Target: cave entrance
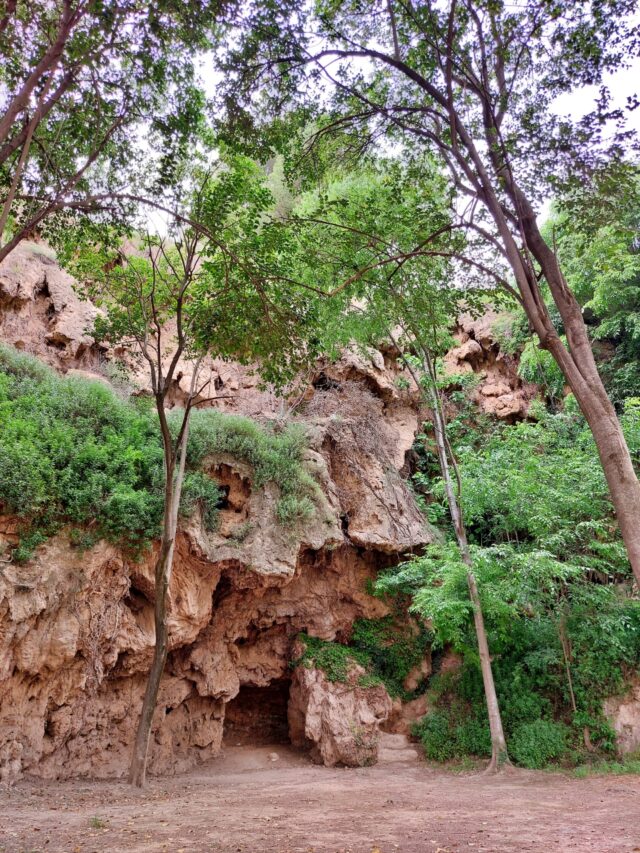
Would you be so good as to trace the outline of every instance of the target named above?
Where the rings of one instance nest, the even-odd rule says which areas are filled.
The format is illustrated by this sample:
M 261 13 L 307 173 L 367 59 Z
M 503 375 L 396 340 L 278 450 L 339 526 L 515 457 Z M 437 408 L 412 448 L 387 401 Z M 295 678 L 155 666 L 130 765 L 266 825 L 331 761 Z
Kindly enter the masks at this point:
M 278 679 L 265 686 L 245 685 L 241 687 L 237 696 L 225 705 L 224 741 L 227 746 L 245 745 L 260 746 L 275 744 L 290 744 L 287 710 L 290 684 L 290 679 Z

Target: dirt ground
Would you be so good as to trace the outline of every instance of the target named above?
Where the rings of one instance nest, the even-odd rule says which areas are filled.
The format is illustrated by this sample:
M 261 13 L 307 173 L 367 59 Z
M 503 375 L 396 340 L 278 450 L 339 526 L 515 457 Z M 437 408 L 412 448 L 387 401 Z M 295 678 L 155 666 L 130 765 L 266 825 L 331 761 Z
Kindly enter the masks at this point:
M 603 853 L 640 850 L 640 778 L 630 776 L 577 779 L 559 774 L 523 772 L 492 778 L 477 774 L 455 775 L 421 763 L 383 765 L 359 769 L 330 769 L 315 766 L 285 747 L 252 749 L 247 747 L 228 749 L 225 756 L 180 777 L 152 779 L 142 793 L 121 782 L 22 783 L 0 793 L 0 853 L 124 851 L 183 853 L 421 853 L 477 851 L 596 851 Z

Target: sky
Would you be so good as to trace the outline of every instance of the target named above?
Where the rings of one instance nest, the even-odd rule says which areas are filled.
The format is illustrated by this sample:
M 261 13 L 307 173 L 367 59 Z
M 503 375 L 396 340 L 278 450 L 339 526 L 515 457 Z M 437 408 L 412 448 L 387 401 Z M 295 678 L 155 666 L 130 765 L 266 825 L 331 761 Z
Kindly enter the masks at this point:
M 631 63 L 630 67 L 620 70 L 615 75 L 608 74 L 603 82 L 608 86 L 612 95 L 612 107 L 624 107 L 628 97 L 635 95 L 640 96 L 640 57 Z M 568 116 L 577 121 L 592 110 L 598 94 L 598 86 L 589 86 L 560 96 L 554 103 L 555 112 L 562 116 Z M 640 107 L 628 114 L 627 127 L 635 130 L 640 136 Z M 538 217 L 538 222 L 544 222 L 548 217 L 552 201 L 550 196 L 543 204 Z
M 610 89 L 612 97 L 612 107 L 624 107 L 628 97 L 635 95 L 640 96 L 640 57 L 636 57 L 628 67 L 611 74 L 606 75 L 602 83 Z M 575 122 L 593 110 L 598 94 L 599 86 L 588 86 L 559 96 L 554 103 L 554 110 L 558 115 L 571 117 Z M 220 82 L 219 73 L 215 71 L 207 57 L 203 57 L 199 70 L 205 90 L 209 96 L 213 96 Z M 627 128 L 635 130 L 640 137 L 640 107 L 627 114 Z M 537 221 L 542 222 L 549 216 L 552 200 L 551 196 L 543 202 Z M 638 11 L 631 19 L 640 26 L 640 5 Z

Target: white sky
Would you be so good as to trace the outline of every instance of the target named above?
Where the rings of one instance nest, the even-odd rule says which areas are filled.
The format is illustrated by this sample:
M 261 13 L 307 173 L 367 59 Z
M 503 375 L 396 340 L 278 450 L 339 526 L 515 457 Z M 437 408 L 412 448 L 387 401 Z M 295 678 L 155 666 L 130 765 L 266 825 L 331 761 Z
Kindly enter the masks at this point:
M 640 96 L 640 56 L 630 63 L 630 66 L 615 73 L 606 75 L 603 82 L 610 90 L 612 97 L 612 108 L 624 107 L 629 96 L 636 95 Z M 563 95 L 557 98 L 554 104 L 554 111 L 559 115 L 567 116 L 577 121 L 593 109 L 598 95 L 598 86 L 589 86 Z M 214 94 L 220 82 L 220 73 L 215 71 L 209 58 L 205 56 L 201 60 L 199 70 L 205 91 L 211 98 Z M 640 107 L 627 114 L 627 128 L 635 130 L 640 137 Z M 542 222 L 550 215 L 551 197 L 543 203 L 538 219 Z M 633 19 L 640 24 L 640 7 Z
M 612 107 L 624 107 L 628 97 L 635 95 L 640 96 L 640 57 L 632 61 L 629 68 L 623 69 L 614 74 L 607 74 L 603 82 L 610 90 L 612 97 Z M 554 104 L 557 115 L 568 116 L 575 120 L 582 118 L 593 108 L 598 95 L 598 86 L 589 86 L 563 95 L 557 98 Z M 635 130 L 640 137 L 640 106 L 634 111 L 627 114 L 627 128 Z M 551 200 L 549 198 L 543 205 L 538 218 L 540 222 L 544 221 L 549 215 Z

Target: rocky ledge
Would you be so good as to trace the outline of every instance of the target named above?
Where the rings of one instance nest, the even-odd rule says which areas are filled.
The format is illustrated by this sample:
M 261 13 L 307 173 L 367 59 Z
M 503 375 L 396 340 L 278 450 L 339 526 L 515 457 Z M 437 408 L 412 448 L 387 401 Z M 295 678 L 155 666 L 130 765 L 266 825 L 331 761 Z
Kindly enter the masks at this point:
M 368 581 L 409 551 L 433 540 L 401 473 L 420 421 L 415 393 L 396 380 L 401 369 L 390 355 L 350 352 L 337 364 L 320 365 L 293 417 L 305 424 L 308 436 L 305 464 L 319 486 L 313 519 L 289 530 L 276 523 L 277 484 L 255 489 L 251 467 L 227 455 L 208 458 L 203 469 L 219 483 L 225 496 L 217 532 L 209 533 L 197 514 L 180 530 L 170 591 L 170 651 L 153 725 L 149 772 L 174 774 L 219 754 L 225 741 L 276 742 L 281 738 L 315 746 L 315 754 L 329 764 L 375 761 L 376 730 L 392 708 L 384 689 L 354 691 L 339 715 L 325 715 L 316 726 L 319 707 L 333 704 L 335 691 L 318 672 L 292 670 L 293 645 L 301 632 L 327 640 L 347 640 L 356 618 L 385 616 L 386 605 L 367 593 Z M 104 541 L 85 551 L 74 546 L 64 530 L 43 544 L 27 564 L 0 563 L 0 775 L 7 782 L 25 775 L 52 779 L 79 776 L 107 778 L 125 774 L 153 648 L 154 548 L 138 562 Z M 63 370 L 81 370 L 104 379 L 103 359 L 112 356 L 85 335 L 94 309 L 76 299 L 70 280 L 40 246 L 23 248 L 0 268 L 0 328 L 5 341 L 38 355 Z M 213 386 L 224 398 L 219 408 L 272 420 L 282 416 L 281 401 L 259 387 L 251 372 L 238 366 L 210 364 Z M 0 514 L 0 547 L 17 542 L 17 519 Z

